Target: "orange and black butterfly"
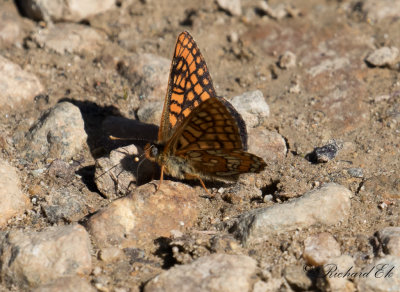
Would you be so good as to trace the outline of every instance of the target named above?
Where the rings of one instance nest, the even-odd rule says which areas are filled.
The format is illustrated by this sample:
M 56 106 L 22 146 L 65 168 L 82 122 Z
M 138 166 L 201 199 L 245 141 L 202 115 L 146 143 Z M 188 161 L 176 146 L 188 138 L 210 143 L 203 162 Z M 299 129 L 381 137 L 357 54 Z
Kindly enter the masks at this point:
M 216 95 L 205 61 L 191 35 L 185 31 L 178 36 L 171 67 L 167 91 L 158 136 L 158 141 L 154 143 L 145 145 L 145 155 L 149 160 L 157 162 L 161 167 L 160 186 L 162 181 L 164 172 L 179 179 L 198 179 L 207 192 L 202 179 L 213 180 L 235 181 L 240 174 L 251 172 L 256 173 L 262 171 L 266 165 L 262 158 L 247 152 L 247 134 L 244 121 L 230 103 Z

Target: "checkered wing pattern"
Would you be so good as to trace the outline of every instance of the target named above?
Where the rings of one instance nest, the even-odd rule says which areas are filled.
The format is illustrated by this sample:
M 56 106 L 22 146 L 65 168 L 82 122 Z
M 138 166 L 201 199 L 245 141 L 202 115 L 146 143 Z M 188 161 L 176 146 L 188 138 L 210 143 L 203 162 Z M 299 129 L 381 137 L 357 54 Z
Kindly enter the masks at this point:
M 175 134 L 167 148 L 173 151 L 175 156 L 182 157 L 196 169 L 196 171 L 205 175 L 227 179 L 235 179 L 240 173 L 253 172 L 260 172 L 265 166 L 264 161 L 260 158 L 244 151 L 240 134 L 238 122 L 231 114 L 229 110 L 222 101 L 216 98 L 210 98 L 195 108 Z
M 191 35 L 187 32 L 183 32 L 178 37 L 171 66 L 167 92 L 165 100 L 163 113 L 159 133 L 158 141 L 163 142 L 167 142 L 172 136 L 175 130 L 190 113 L 202 102 L 212 97 L 217 97 L 205 61 Z

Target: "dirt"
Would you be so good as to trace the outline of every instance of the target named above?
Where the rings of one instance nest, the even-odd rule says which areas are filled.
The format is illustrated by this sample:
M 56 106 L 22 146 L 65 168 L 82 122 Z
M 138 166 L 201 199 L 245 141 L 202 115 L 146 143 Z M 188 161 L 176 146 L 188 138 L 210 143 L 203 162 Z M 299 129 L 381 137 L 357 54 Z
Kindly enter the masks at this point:
M 47 195 L 34 189 L 44 184 L 46 189 L 75 186 L 88 198 L 88 216 L 110 202 L 99 194 L 93 182 L 95 159 L 108 154 L 110 150 L 98 125 L 109 115 L 119 115 L 135 120 L 137 108 L 143 103 L 127 80 L 117 72 L 117 64 L 129 53 L 151 53 L 170 59 L 177 35 L 184 30 L 190 31 L 204 55 L 218 94 L 228 99 L 244 92 L 258 89 L 262 91 L 270 108 L 271 115 L 262 126 L 283 136 L 287 143 L 287 156 L 278 162 L 267 161 L 268 167 L 258 178 L 263 184 L 263 196 L 273 194 L 273 201 L 265 202 L 262 198 L 221 198 L 205 203 L 198 222 L 198 231 L 208 230 L 218 220 L 239 214 L 247 210 L 284 202 L 326 182 L 337 182 L 353 192 L 351 217 L 347 223 L 332 227 L 318 226 L 305 231 L 282 235 L 260 245 L 240 248 L 236 251 L 250 256 L 257 260 L 261 268 L 269 269 L 274 276 L 279 277 L 286 266 L 300 263 L 304 239 L 309 235 L 325 231 L 332 233 L 340 244 L 342 253 L 352 255 L 360 266 L 364 266 L 374 255 L 373 234 L 385 226 L 399 226 L 400 166 L 399 158 L 400 131 L 400 71 L 398 66 L 378 68 L 367 65 L 363 59 L 375 48 L 386 45 L 400 48 L 400 18 L 388 18 L 373 22 L 358 7 L 360 1 L 284 1 L 297 9 L 299 13 L 276 20 L 257 9 L 258 1 L 242 1 L 243 16 L 232 16 L 218 7 L 213 1 L 186 1 L 182 0 L 150 1 L 133 1 L 106 13 L 92 17 L 83 23 L 106 33 L 113 46 L 103 48 L 97 56 L 65 54 L 61 55 L 38 47 L 29 36 L 42 24 L 25 20 L 23 47 L 0 48 L 1 54 L 39 77 L 46 89 L 46 95 L 36 100 L 34 105 L 8 111 L 8 117 L 3 113 L 0 118 L 0 132 L 3 137 L 13 137 L 16 146 L 5 143 L 1 156 L 19 168 L 25 191 L 43 198 Z M 44 167 L 48 161 L 26 162 L 20 155 L 24 135 L 45 110 L 53 106 L 62 99 L 71 101 L 80 107 L 88 136 L 88 146 L 73 158 L 75 170 L 82 176 L 67 180 L 48 178 L 42 181 L 29 174 L 31 170 Z M 102 266 L 110 286 L 141 286 L 149 279 L 173 263 L 171 250 L 155 246 L 146 251 L 146 260 L 136 261 L 136 271 L 127 261 L 107 265 L 93 257 L 95 265 Z M 192 231 L 192 240 L 206 236 L 207 240 L 196 248 L 189 240 L 183 250 L 193 258 L 217 250 L 225 250 L 224 245 L 234 239 L 222 233 L 213 248 L 209 241 L 210 236 Z M 343 145 L 336 158 L 326 163 L 312 163 L 305 158 L 315 147 L 325 145 L 333 138 Z M 45 217 L 30 218 L 22 222 L 12 222 L 8 228 L 27 227 L 38 230 L 50 224 Z M 296 54 L 297 67 L 282 70 L 278 65 L 279 58 L 286 50 Z M 311 68 L 333 59 L 338 62 L 315 76 L 310 73 Z M 362 168 L 364 177 L 354 177 L 348 174 L 348 168 Z M 339 67 L 341 56 L 350 61 L 345 66 Z M 390 95 L 387 100 L 380 101 L 375 98 L 384 95 Z M 269 1 L 270 7 L 276 7 L 281 1 Z M 11 5 L 8 0 L 0 0 L 0 6 Z M 134 262 L 138 255 L 133 251 L 130 259 Z M 299 91 L 291 90 L 296 83 L 301 87 Z

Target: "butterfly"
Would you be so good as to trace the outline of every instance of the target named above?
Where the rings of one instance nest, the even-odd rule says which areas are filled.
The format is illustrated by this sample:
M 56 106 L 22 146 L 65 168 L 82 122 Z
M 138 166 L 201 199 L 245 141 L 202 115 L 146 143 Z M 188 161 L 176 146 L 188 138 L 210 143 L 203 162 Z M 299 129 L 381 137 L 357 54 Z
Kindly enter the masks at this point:
M 161 121 L 158 134 L 158 140 L 154 143 L 150 143 L 145 146 L 145 154 L 146 158 L 159 164 L 161 168 L 161 173 L 159 189 L 162 183 L 164 173 L 180 179 L 198 179 L 205 190 L 209 193 L 202 179 L 209 180 L 236 181 L 241 173 L 257 173 L 263 170 L 266 165 L 262 158 L 247 152 L 247 133 L 245 124 L 241 116 L 228 101 L 216 95 L 208 69 L 204 59 L 191 35 L 185 30 L 178 37 L 175 47 Z

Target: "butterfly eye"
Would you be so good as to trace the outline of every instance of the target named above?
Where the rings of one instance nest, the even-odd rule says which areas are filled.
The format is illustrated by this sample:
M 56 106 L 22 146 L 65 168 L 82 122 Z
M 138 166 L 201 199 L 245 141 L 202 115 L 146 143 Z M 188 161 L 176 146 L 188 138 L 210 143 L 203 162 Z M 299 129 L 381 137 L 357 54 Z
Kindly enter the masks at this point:
M 152 157 L 156 157 L 158 154 L 158 149 L 156 147 L 152 147 L 151 150 L 151 155 Z

